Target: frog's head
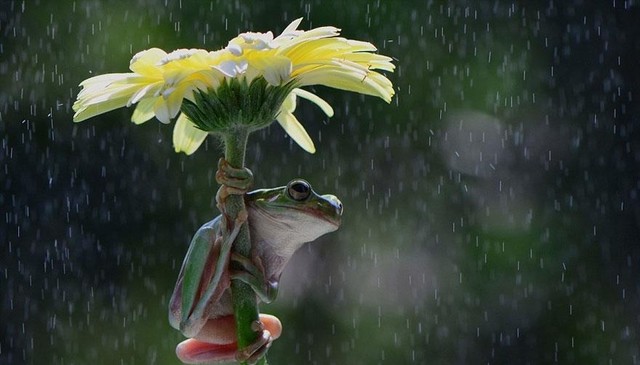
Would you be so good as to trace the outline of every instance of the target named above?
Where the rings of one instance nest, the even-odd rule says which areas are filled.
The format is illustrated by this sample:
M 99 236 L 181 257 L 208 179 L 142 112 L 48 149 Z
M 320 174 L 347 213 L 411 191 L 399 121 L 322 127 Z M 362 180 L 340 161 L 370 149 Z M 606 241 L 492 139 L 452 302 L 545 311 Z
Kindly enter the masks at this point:
M 304 243 L 315 239 L 322 235 L 336 230 L 340 224 L 343 207 L 339 199 L 333 195 L 318 195 L 307 181 L 300 179 L 294 179 L 285 186 L 271 189 L 262 189 L 251 192 L 246 195 L 246 201 L 249 212 L 249 223 L 252 233 L 260 237 L 252 237 L 252 241 L 256 239 L 265 240 L 275 248 L 281 256 L 290 255 Z

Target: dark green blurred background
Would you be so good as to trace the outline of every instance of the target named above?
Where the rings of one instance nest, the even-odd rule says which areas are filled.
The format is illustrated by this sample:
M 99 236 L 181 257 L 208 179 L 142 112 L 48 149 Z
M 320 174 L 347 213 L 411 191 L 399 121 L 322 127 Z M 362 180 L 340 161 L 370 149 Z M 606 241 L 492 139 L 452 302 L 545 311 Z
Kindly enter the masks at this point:
M 119 110 L 73 125 L 71 107 L 82 80 L 97 74 L 126 71 L 132 54 L 151 47 L 219 49 L 241 31 L 281 31 L 292 20 L 303 15 L 302 29 L 326 25 L 341 27 L 346 37 L 369 41 L 397 60 L 397 71 L 390 75 L 398 93 L 390 105 L 374 98 L 319 87 L 312 89 L 336 108 L 330 121 L 315 106 L 302 102 L 296 113 L 316 142 L 318 153 L 310 156 L 291 142 L 277 124 L 250 137 L 247 165 L 256 173 L 256 187 L 274 187 L 300 176 L 310 180 L 318 192 L 338 194 L 346 207 L 342 228 L 299 251 L 285 272 L 278 302 L 262 308 L 282 319 L 285 331 L 269 352 L 270 364 L 631 364 L 640 363 L 640 129 L 640 10 L 636 1 L 269 1 L 26 1 L 0 0 L 0 278 L 1 301 L 0 364 L 177 364 L 173 349 L 182 336 L 168 326 L 166 304 L 192 233 L 215 215 L 213 174 L 220 149 L 215 138 L 190 158 L 172 152 L 171 127 L 152 121 L 140 127 L 130 124 L 131 109 Z

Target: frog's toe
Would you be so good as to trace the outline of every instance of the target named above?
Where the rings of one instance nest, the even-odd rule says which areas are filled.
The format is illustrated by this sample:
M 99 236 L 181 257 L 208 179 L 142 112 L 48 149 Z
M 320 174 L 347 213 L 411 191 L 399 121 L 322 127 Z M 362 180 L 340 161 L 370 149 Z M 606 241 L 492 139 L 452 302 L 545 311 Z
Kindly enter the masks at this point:
M 246 347 L 238 350 L 235 357 L 236 361 L 241 362 L 246 362 L 250 364 L 254 364 L 258 362 L 258 360 L 264 356 L 271 345 L 273 341 L 273 339 L 269 331 L 263 330 L 260 335 L 253 343 Z
M 232 167 L 224 158 L 220 158 L 218 165 L 218 169 L 215 176 L 218 183 L 235 189 L 232 191 L 242 191 L 246 192 L 251 186 L 253 183 L 253 173 L 247 168 L 238 168 Z
M 237 351 L 235 359 L 240 362 L 245 361 L 250 364 L 254 364 L 264 356 L 274 340 L 280 336 L 282 331 L 282 327 L 281 323 L 277 317 L 265 314 L 260 314 L 260 321 L 257 321 L 252 324 L 252 329 L 259 333 L 258 338 L 253 343 L 246 347 Z

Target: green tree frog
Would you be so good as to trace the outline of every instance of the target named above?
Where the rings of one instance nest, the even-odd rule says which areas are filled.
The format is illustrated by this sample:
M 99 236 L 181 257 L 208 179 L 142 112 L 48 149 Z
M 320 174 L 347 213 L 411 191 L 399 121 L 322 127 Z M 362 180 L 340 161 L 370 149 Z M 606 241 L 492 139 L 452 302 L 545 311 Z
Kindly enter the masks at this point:
M 190 338 L 177 345 L 176 353 L 180 360 L 186 363 L 223 363 L 237 361 L 256 362 L 281 333 L 283 327 L 277 317 L 261 313 L 259 323 L 254 323 L 254 327 L 259 336 L 254 344 L 242 349 L 237 349 L 235 326 L 230 289 L 231 279 L 239 279 L 251 286 L 260 301 L 269 303 L 276 298 L 280 278 L 285 266 L 296 250 L 306 243 L 339 228 L 342 212 L 342 203 L 334 195 L 318 195 L 305 180 L 295 179 L 282 187 L 245 192 L 252 179 L 248 169 L 233 169 L 222 160 L 215 178 L 223 185 L 217 194 L 218 205 L 229 194 L 244 194 L 246 213 L 235 222 L 225 224 L 225 212 L 201 227 L 194 235 L 182 266 L 169 306 L 169 318 L 171 325 Z M 239 257 L 229 251 L 240 225 L 246 220 L 249 225 L 252 252 L 250 258 Z M 224 229 L 231 231 L 229 241 L 224 242 L 222 238 Z

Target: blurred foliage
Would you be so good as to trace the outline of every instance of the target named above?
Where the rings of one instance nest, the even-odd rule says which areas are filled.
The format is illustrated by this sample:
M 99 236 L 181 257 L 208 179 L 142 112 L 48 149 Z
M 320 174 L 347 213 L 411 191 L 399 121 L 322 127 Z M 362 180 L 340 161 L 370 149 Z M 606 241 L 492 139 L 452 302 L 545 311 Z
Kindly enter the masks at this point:
M 277 125 L 251 135 L 247 158 L 258 187 L 279 186 L 299 175 L 311 181 L 317 191 L 337 194 L 346 206 L 342 229 L 302 248 L 284 275 L 280 299 L 264 309 L 282 319 L 285 331 L 269 352 L 270 364 L 531 363 L 629 364 L 639 362 L 640 255 L 639 154 L 640 10 L 634 1 L 599 2 L 569 1 L 293 1 L 19 1 L 0 2 L 0 205 L 4 219 L 0 225 L 0 274 L 1 306 L 0 364 L 175 364 L 174 347 L 182 337 L 168 326 L 166 305 L 191 234 L 216 214 L 214 168 L 221 150 L 214 137 L 192 157 L 173 154 L 170 126 L 150 122 L 137 128 L 128 122 L 132 110 L 118 110 L 74 126 L 71 108 L 81 80 L 96 74 L 126 71 L 131 55 L 147 47 L 220 49 L 232 37 L 245 30 L 280 32 L 292 20 L 302 15 L 304 28 L 335 24 L 346 37 L 370 41 L 397 60 L 398 70 L 390 76 L 398 90 L 391 106 L 373 98 L 321 88 L 315 90 L 336 109 L 329 121 L 312 105 L 301 103 L 296 112 L 319 148 L 314 156 L 302 152 Z

